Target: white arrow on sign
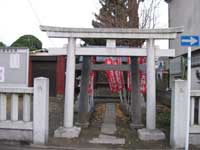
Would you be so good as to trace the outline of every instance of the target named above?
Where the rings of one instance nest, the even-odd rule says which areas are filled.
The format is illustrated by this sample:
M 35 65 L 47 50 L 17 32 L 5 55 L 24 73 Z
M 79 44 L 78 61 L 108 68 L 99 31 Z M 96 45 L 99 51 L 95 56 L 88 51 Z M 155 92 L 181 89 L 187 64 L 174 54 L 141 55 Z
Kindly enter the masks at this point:
M 191 43 L 191 45 L 192 45 L 198 42 L 199 41 L 195 38 L 191 36 L 190 39 L 182 39 L 182 42 Z

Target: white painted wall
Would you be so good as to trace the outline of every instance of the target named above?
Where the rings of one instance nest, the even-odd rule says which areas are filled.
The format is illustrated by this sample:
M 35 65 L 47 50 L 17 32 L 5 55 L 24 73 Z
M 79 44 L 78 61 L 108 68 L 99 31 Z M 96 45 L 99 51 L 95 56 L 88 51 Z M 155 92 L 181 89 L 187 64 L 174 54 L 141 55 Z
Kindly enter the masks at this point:
M 171 0 L 171 2 L 169 4 L 169 27 L 185 26 L 184 27 L 184 32 L 181 34 L 184 35 L 200 35 L 200 26 L 199 28 L 200 20 L 200 1 L 198 0 Z M 177 40 L 171 40 L 170 43 L 170 48 L 175 48 L 176 50 L 176 56 L 178 56 L 186 53 L 187 51 L 187 49 L 180 46 L 180 38 L 175 39 Z M 200 48 L 200 47 L 196 47 L 191 50 L 196 50 Z

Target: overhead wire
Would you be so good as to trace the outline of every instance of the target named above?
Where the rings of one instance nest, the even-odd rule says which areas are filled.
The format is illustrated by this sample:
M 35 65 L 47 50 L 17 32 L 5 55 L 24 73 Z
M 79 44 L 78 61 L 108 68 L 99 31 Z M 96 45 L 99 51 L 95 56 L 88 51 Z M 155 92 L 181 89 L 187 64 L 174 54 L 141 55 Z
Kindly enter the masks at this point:
M 39 16 L 37 12 L 33 6 L 32 2 L 29 0 L 27 0 L 28 3 L 37 21 L 40 27 L 41 23 L 42 24 Z M 49 38 L 48 37 L 47 35 L 48 40 L 49 40 L 51 44 L 55 46 L 54 42 Z
M 41 21 L 36 11 L 33 6 L 31 1 L 29 0 L 27 0 L 28 3 L 35 17 L 39 24 L 41 24 Z

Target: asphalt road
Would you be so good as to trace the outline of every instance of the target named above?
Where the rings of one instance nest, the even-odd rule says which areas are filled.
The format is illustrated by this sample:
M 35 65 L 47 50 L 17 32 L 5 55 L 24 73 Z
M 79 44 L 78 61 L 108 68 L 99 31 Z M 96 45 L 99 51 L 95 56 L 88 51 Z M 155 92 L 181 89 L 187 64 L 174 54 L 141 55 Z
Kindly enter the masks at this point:
M 63 147 L 47 146 L 42 146 L 32 145 L 28 146 L 16 145 L 0 145 L 0 150 L 111 150 L 113 149 L 103 148 L 99 148 L 101 149 L 97 148 L 93 147 L 94 148 L 88 148 L 72 147 Z M 118 149 L 118 148 L 114 150 L 124 150 L 120 148 Z

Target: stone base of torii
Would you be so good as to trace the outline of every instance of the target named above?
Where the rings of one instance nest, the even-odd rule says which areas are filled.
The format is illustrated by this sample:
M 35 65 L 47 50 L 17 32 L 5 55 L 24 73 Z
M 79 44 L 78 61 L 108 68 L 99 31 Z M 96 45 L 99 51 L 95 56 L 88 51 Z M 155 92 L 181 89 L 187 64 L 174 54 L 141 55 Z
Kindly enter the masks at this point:
M 164 133 L 160 130 L 156 129 L 156 89 L 155 66 L 155 58 L 160 56 L 165 57 L 175 57 L 175 50 L 171 49 L 163 50 L 155 48 L 154 41 L 157 40 L 164 40 L 175 39 L 177 36 L 177 34 L 183 32 L 182 28 L 155 29 L 142 29 L 109 28 L 88 29 L 78 28 L 66 28 L 58 27 L 40 26 L 41 30 L 47 32 L 49 38 L 68 38 L 67 58 L 66 69 L 65 99 L 64 112 L 64 125 L 55 131 L 55 137 L 62 137 L 71 138 L 78 137 L 81 130 L 80 128 L 75 127 L 73 122 L 74 116 L 74 91 L 75 69 L 75 55 L 84 56 L 126 56 L 130 57 L 147 56 L 147 88 L 146 121 L 146 128 L 138 130 L 138 135 L 141 140 L 161 140 L 165 138 Z M 115 44 L 117 39 L 141 39 L 146 40 L 147 48 L 117 48 Z M 76 38 L 86 38 L 107 39 L 107 47 L 76 47 Z M 137 127 L 141 125 L 141 122 L 137 120 L 139 116 L 138 112 L 140 112 L 141 107 L 139 101 L 133 95 L 133 106 L 134 110 L 132 115 L 136 116 L 133 121 L 133 126 Z

